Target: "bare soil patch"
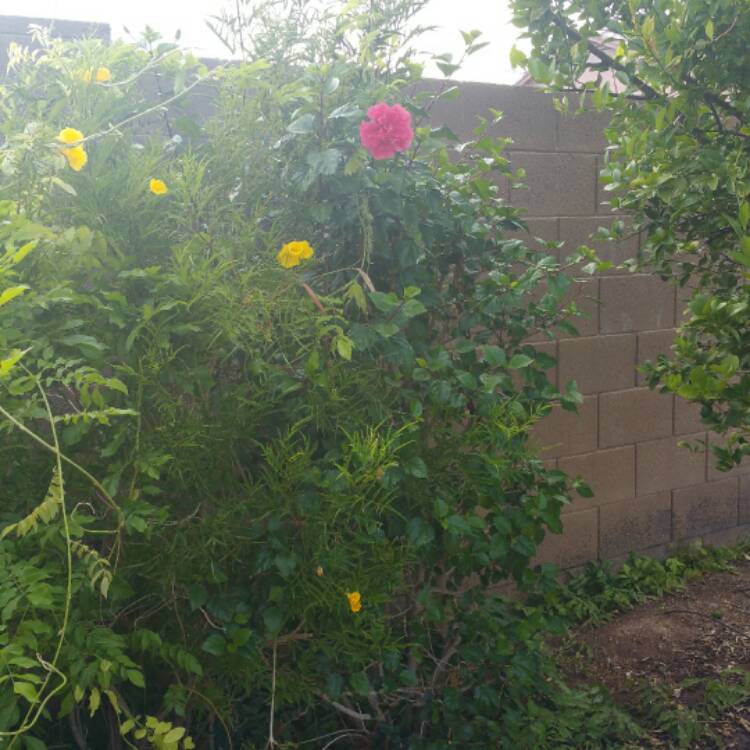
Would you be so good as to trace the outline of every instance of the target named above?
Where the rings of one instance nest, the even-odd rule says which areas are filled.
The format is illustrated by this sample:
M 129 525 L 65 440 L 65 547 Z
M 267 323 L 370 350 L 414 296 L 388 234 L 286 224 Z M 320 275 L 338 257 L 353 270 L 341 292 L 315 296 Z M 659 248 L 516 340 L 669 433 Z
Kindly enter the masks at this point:
M 750 561 L 737 562 L 735 572 L 709 574 L 688 584 L 685 590 L 641 605 L 604 625 L 576 630 L 564 650 L 562 660 L 565 670 L 573 681 L 605 685 L 622 708 L 635 715 L 645 716 L 665 702 L 679 719 L 687 715 L 700 716 L 699 722 L 714 738 L 702 738 L 684 746 L 699 748 L 750 749 L 750 682 L 744 676 L 750 674 Z M 676 747 L 674 736 L 665 731 L 655 730 L 643 747 Z M 714 689 L 712 681 L 720 681 L 740 697 L 732 707 L 721 707 L 726 695 L 722 688 Z

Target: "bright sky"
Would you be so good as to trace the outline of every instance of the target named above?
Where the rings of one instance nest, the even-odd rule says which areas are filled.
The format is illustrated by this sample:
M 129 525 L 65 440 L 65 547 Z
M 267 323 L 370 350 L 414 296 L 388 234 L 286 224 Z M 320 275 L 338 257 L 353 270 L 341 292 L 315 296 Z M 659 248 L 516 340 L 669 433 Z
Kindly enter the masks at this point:
M 181 30 L 181 43 L 206 56 L 224 56 L 225 50 L 203 22 L 206 17 L 220 12 L 227 0 L 90 0 L 0 0 L 0 15 L 15 15 L 109 22 L 114 37 L 124 36 L 123 26 L 136 34 L 147 24 L 159 31 L 167 39 L 172 39 L 177 29 Z M 441 27 L 421 41 L 424 49 L 434 53 L 452 52 L 456 56 L 463 48 L 459 30 L 481 29 L 490 45 L 472 56 L 458 75 L 460 79 L 512 84 L 519 76 L 518 72 L 513 72 L 508 61 L 509 52 L 518 32 L 509 22 L 510 15 L 506 0 L 431 0 L 418 19 L 421 23 Z

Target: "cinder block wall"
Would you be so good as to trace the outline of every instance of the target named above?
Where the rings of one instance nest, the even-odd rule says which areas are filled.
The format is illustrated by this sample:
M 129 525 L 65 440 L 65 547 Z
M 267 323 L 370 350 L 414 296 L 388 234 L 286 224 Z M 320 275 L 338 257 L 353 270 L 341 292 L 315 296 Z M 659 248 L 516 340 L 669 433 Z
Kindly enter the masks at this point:
M 67 39 L 87 37 L 96 37 L 108 41 L 110 37 L 110 27 L 105 24 L 66 20 L 53 20 L 40 18 L 0 15 L 0 78 L 5 75 L 8 59 L 8 46 L 14 42 L 27 46 L 31 45 L 32 39 L 30 27 L 34 26 L 51 27 L 55 36 Z
M 588 317 L 576 322 L 581 336 L 536 344 L 558 360 L 552 376 L 560 385 L 575 378 L 585 398 L 577 416 L 559 409 L 537 425 L 534 440 L 549 464 L 586 479 L 595 491 L 594 499 L 578 498 L 566 508 L 563 535 L 549 535 L 540 550 L 539 560 L 570 568 L 598 558 L 620 561 L 632 550 L 662 556 L 672 544 L 699 538 L 712 542 L 725 542 L 750 531 L 750 465 L 724 474 L 713 469 L 708 453 L 692 453 L 676 445 L 683 439 L 708 439 L 695 409 L 678 399 L 649 391 L 635 366 L 668 350 L 683 306 L 679 290 L 648 275 L 611 270 L 576 286 L 575 298 Z M 489 107 L 503 111 L 504 117 L 490 132 L 514 139 L 510 154 L 514 167 L 525 168 L 527 190 L 503 186 L 507 200 L 526 211 L 530 237 L 564 241 L 563 255 L 584 242 L 598 248 L 602 257 L 617 264 L 637 254 L 640 240 L 636 235 L 618 244 L 598 244 L 588 239 L 595 230 L 614 221 L 598 179 L 605 142 L 603 134 L 606 118 L 593 112 L 578 116 L 558 114 L 550 97 L 532 88 L 466 83 L 459 99 L 439 103 L 433 110 L 434 121 L 447 123 L 461 138 L 470 139 L 478 115 L 489 116 Z M 27 24 L 41 20 L 0 16 L 0 76 L 5 72 L 6 46 L 11 40 L 28 44 Z M 91 35 L 109 39 L 109 28 L 103 25 L 55 21 L 55 33 L 68 37 Z
M 585 398 L 577 416 L 559 409 L 537 426 L 535 440 L 548 463 L 587 480 L 595 491 L 594 499 L 576 498 L 566 509 L 563 534 L 547 536 L 538 559 L 571 568 L 596 558 L 622 560 L 632 550 L 663 556 L 671 545 L 699 538 L 712 542 L 725 542 L 750 531 L 750 475 L 750 465 L 725 474 L 716 471 L 707 452 L 693 453 L 677 445 L 682 439 L 709 439 L 700 422 L 697 409 L 676 398 L 649 391 L 635 366 L 669 350 L 682 311 L 684 292 L 651 276 L 613 269 L 576 286 L 576 299 L 589 318 L 575 322 L 581 336 L 537 344 L 558 359 L 552 377 L 561 385 L 574 378 Z M 525 168 L 527 189 L 505 188 L 511 204 L 525 209 L 531 237 L 564 241 L 563 256 L 583 242 L 597 248 L 603 258 L 617 264 L 638 254 L 639 236 L 633 236 L 617 244 L 595 243 L 588 238 L 599 226 L 608 226 L 615 218 L 597 178 L 603 162 L 605 116 L 590 112 L 577 116 L 559 114 L 550 97 L 533 88 L 464 83 L 460 99 L 440 104 L 435 113 L 465 139 L 470 137 L 476 114 L 486 114 L 489 107 L 503 111 L 504 117 L 490 132 L 514 138 L 510 153 L 512 166 Z

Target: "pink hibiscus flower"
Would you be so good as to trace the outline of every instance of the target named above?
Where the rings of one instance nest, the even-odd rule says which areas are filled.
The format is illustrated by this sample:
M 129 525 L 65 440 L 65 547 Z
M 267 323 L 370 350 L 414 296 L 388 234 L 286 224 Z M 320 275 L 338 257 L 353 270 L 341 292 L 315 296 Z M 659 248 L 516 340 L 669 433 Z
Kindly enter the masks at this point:
M 372 157 L 377 160 L 391 158 L 398 152 L 406 150 L 411 144 L 414 136 L 410 113 L 398 104 L 390 106 L 383 101 L 370 107 L 367 112 L 370 121 L 360 122 L 360 139 L 362 144 Z

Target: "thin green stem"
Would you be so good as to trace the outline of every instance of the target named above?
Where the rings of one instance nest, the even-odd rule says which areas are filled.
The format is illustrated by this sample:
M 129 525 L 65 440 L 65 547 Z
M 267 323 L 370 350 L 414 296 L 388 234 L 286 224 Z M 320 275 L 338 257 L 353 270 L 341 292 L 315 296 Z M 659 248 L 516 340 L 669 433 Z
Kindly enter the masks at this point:
M 18 739 L 35 726 L 50 700 L 67 685 L 68 679 L 57 667 L 67 632 L 71 612 L 73 583 L 72 542 L 66 505 L 61 451 L 53 414 L 45 391 L 36 376 L 34 380 L 43 400 L 50 425 L 54 446 L 49 446 L 55 451 L 56 470 L 60 485 L 60 502 L 66 548 L 66 590 L 62 624 L 52 661 L 48 664 L 38 657 L 46 671 L 46 675 L 38 691 L 39 696 L 43 694 L 53 674 L 61 676 L 61 683 L 52 690 L 48 694 L 35 709 L 35 704 L 30 705 L 20 727 L 12 732 L 0 732 L 0 736 L 12 737 L 8 750 L 12 750 Z

